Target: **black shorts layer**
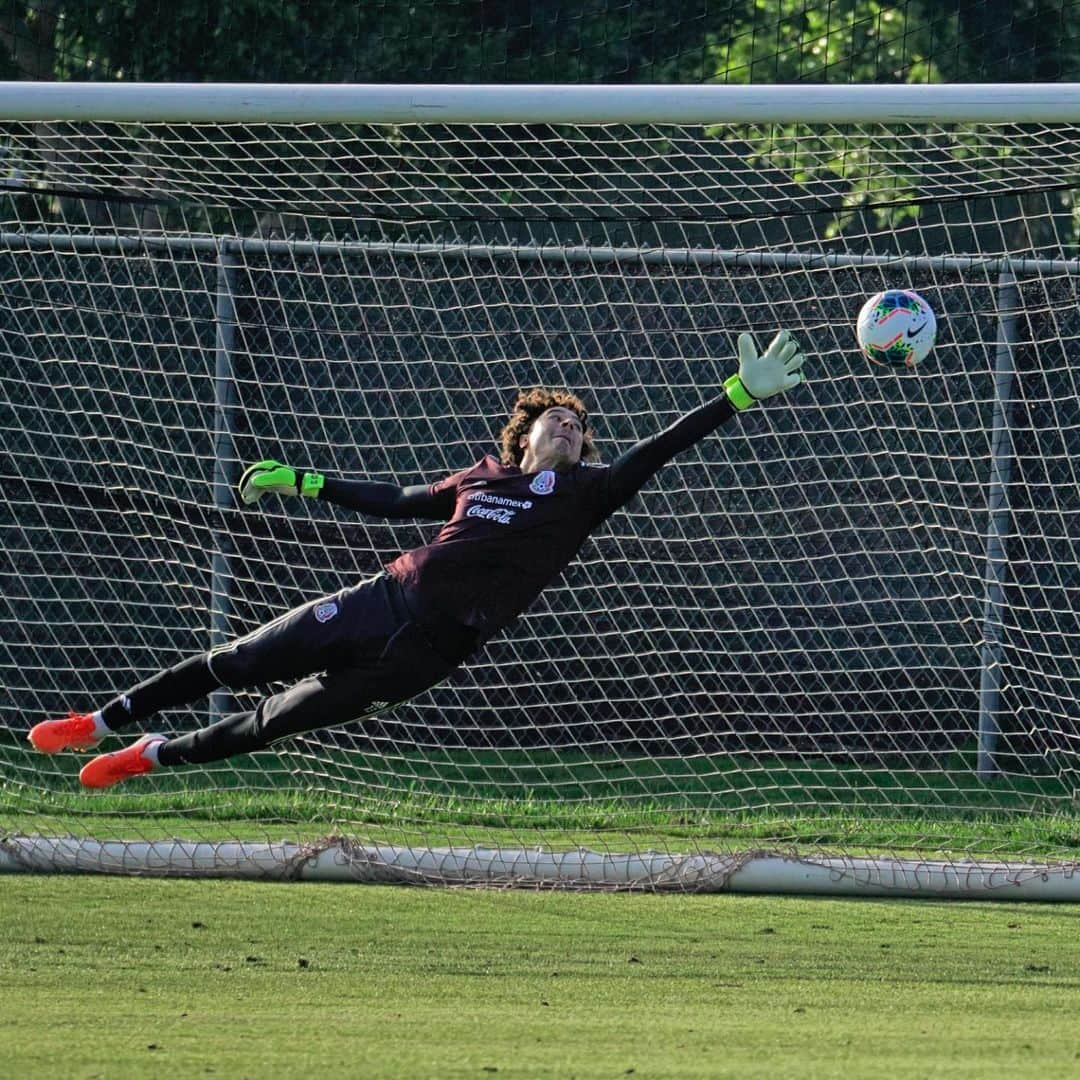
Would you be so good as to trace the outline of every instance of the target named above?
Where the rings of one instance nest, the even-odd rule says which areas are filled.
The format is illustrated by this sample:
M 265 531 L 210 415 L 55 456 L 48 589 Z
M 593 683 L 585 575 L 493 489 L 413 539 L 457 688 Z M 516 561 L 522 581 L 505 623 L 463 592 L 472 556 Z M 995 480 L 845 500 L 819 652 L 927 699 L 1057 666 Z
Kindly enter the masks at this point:
M 468 628 L 426 620 L 416 614 L 398 580 L 383 572 L 360 584 L 295 608 L 243 637 L 213 650 L 208 659 L 211 671 L 224 687 L 242 688 L 275 681 L 285 681 L 321 670 L 336 671 L 369 669 L 373 664 L 391 663 L 410 640 L 425 655 L 425 666 L 456 665 L 476 648 L 476 635 Z M 402 635 L 402 640 L 395 645 L 393 640 Z
M 209 670 L 222 686 L 237 689 L 300 678 L 299 682 L 262 700 L 253 712 L 232 715 L 202 730 L 170 741 L 160 754 L 163 763 L 204 762 L 262 748 L 284 737 L 363 719 L 413 697 L 444 679 L 480 642 L 471 628 L 431 620 L 417 614 L 399 582 L 384 572 L 363 583 L 296 608 L 246 636 L 212 651 L 208 658 Z

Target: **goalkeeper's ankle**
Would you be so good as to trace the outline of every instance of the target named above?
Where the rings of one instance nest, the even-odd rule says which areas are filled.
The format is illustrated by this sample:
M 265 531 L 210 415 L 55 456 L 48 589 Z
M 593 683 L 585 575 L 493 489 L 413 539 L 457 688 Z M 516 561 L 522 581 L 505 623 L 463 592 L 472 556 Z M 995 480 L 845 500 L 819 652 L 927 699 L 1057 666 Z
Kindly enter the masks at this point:
M 133 716 L 130 697 L 123 693 L 105 704 L 102 709 L 93 714 L 96 724 L 100 725 L 102 734 L 114 734 L 121 731 L 137 718 Z
M 93 733 L 96 738 L 102 738 L 116 733 L 105 722 L 103 716 L 103 712 L 100 710 L 91 714 L 91 718 L 94 724 L 94 731 Z
M 159 759 L 159 749 L 167 740 L 163 737 L 157 737 L 148 740 L 141 750 L 141 756 L 151 763 L 156 768 L 162 764 Z

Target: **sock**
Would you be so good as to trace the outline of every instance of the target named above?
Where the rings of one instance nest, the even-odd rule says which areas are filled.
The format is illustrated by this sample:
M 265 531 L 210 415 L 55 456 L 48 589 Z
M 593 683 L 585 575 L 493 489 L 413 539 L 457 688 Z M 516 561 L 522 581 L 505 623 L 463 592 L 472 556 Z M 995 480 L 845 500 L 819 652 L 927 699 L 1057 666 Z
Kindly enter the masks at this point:
M 113 734 L 112 729 L 104 722 L 102 711 L 99 710 L 91 715 L 94 723 L 94 736 L 101 737 Z
M 163 738 L 148 742 L 141 750 L 141 756 L 152 763 L 157 768 L 161 763 L 159 759 L 158 750 L 167 741 Z

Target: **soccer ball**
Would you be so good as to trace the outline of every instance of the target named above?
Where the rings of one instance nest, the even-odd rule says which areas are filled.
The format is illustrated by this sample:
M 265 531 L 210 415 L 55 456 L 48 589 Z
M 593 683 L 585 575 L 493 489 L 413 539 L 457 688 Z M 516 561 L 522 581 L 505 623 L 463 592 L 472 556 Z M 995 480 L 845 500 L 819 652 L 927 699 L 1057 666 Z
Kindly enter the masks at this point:
M 933 310 L 923 298 L 911 290 L 888 290 L 876 294 L 866 301 L 857 318 L 856 334 L 859 345 L 866 358 L 877 364 L 892 367 L 913 367 L 927 356 L 934 344 L 936 336 L 936 320 Z

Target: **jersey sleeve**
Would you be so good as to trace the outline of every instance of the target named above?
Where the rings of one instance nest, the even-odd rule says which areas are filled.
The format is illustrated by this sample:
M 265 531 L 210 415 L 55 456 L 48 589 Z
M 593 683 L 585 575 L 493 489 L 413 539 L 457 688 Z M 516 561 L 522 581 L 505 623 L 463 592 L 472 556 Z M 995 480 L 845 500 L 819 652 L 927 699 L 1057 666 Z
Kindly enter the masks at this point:
M 601 506 L 601 519 L 609 515 L 628 501 L 665 464 L 678 454 L 687 449 L 735 415 L 736 410 L 725 395 L 711 401 L 687 414 L 662 431 L 641 441 L 618 457 L 611 466 L 603 490 Z
M 371 516 L 390 519 L 411 518 L 447 520 L 453 512 L 456 488 L 435 490 L 438 485 L 411 485 L 403 487 L 394 484 L 326 478 L 319 499 Z
M 483 462 L 430 484 L 419 484 L 402 487 L 394 484 L 326 478 L 319 497 L 328 502 L 372 516 L 387 518 L 416 518 L 445 521 L 453 516 L 458 486 L 484 464 Z

